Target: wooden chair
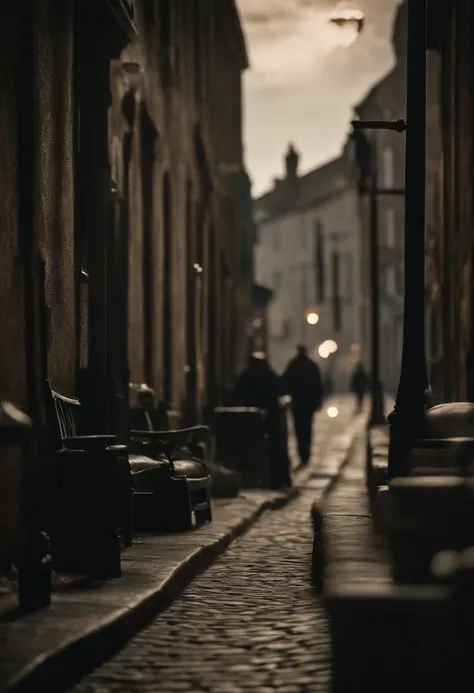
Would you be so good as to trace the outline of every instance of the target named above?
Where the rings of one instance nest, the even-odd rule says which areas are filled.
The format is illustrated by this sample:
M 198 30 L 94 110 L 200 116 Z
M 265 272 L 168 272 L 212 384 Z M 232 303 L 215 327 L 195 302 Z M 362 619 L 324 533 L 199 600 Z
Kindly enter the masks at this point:
M 80 400 L 63 396 L 51 388 L 50 383 L 45 381 L 45 399 L 57 489 L 56 519 L 53 534 L 56 567 L 59 572 L 78 573 L 93 578 L 112 578 L 121 576 L 120 550 L 132 544 L 133 483 L 126 445 L 117 445 L 115 435 L 84 435 L 82 428 L 82 409 Z
M 209 446 L 210 430 L 205 425 L 176 430 L 165 430 L 157 431 L 152 429 L 152 418 L 146 410 L 133 411 L 134 425 L 139 427 L 130 431 L 130 449 L 132 453 L 138 452 L 136 445 L 143 446 L 148 456 L 161 462 L 161 468 L 154 467 L 138 455 L 130 454 L 130 461 L 135 485 L 134 526 L 137 531 L 183 531 L 212 520 L 210 477 L 208 469 L 203 459 Z

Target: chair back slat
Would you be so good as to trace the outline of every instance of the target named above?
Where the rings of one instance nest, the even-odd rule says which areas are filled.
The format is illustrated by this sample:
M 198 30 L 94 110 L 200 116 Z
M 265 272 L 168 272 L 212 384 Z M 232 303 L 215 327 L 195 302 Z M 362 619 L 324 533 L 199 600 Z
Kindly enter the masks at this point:
M 80 434 L 81 402 L 77 399 L 67 397 L 58 393 L 51 388 L 49 381 L 45 382 L 45 395 L 48 424 L 51 430 L 54 444 L 56 449 L 62 448 L 62 441 L 67 437 L 73 437 Z

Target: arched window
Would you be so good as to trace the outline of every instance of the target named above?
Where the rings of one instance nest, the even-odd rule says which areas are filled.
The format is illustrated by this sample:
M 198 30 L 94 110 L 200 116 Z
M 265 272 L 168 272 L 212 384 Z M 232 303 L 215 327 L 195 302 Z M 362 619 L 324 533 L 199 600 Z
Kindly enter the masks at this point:
M 173 274 L 172 269 L 173 256 L 172 247 L 172 203 L 171 188 L 169 175 L 167 172 L 163 179 L 162 199 L 163 209 L 163 249 L 164 299 L 163 332 L 164 361 L 163 365 L 164 369 L 164 395 L 166 403 L 171 405 L 172 391 L 172 369 L 173 329 L 172 313 L 173 309 L 172 288 L 172 278 Z
M 154 273 L 156 258 L 153 234 L 154 226 L 154 182 L 155 148 L 157 133 L 147 112 L 142 108 L 140 121 L 141 135 L 141 180 L 143 235 L 142 254 L 143 300 L 143 335 L 144 379 L 149 386 L 154 387 L 154 366 L 155 360 L 154 337 L 155 313 L 155 296 Z
M 395 223 L 396 222 L 395 215 L 395 210 L 391 207 L 387 207 L 385 210 L 385 235 L 386 247 L 390 249 L 395 248 L 395 238 L 396 234 Z

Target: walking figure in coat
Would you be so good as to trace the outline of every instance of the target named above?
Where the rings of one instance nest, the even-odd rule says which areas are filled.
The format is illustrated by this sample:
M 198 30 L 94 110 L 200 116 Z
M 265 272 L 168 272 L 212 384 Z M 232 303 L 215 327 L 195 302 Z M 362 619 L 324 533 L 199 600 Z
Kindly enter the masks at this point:
M 298 445 L 298 450 L 301 464 L 305 466 L 309 462 L 311 454 L 313 419 L 314 413 L 321 408 L 323 397 L 322 375 L 319 366 L 309 358 L 306 347 L 301 345 L 296 356 L 290 361 L 282 377 L 282 389 L 284 393 L 291 396 L 294 427 Z
M 360 413 L 362 409 L 362 405 L 364 398 L 369 386 L 369 377 L 364 368 L 362 362 L 358 362 L 354 370 L 351 380 L 351 385 L 350 383 L 351 390 L 355 396 L 356 400 L 356 414 Z

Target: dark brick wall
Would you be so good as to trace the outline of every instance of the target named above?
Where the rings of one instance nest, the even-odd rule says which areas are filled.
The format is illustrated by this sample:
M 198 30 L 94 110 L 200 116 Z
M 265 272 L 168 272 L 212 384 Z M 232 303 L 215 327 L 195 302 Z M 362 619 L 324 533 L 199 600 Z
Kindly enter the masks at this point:
M 35 228 L 40 256 L 45 265 L 45 288 L 47 324 L 47 374 L 64 393 L 74 393 L 74 285 L 72 143 L 71 79 L 72 71 L 72 17 L 70 0 L 39 0 L 34 5 L 35 40 L 36 150 L 35 202 L 36 208 Z M 18 167 L 16 107 L 16 64 L 19 47 L 17 18 L 11 6 L 9 13 L 9 26 L 0 49 L 2 107 L 0 111 L 0 144 L 2 155 L 0 170 L 0 332 L 0 396 L 28 409 L 26 393 L 25 328 L 23 285 L 25 266 L 19 238 L 18 199 Z M 0 448 L 0 566 L 13 558 L 20 518 L 20 463 L 18 450 Z
M 25 406 L 24 330 L 23 316 L 23 272 L 18 233 L 18 173 L 16 135 L 16 95 L 15 91 L 16 67 L 18 55 L 17 16 L 12 2 L 8 15 L 8 24 L 0 48 L 0 89 L 2 105 L 0 109 L 0 148 L 1 154 L 0 177 L 0 334 L 0 396 Z M 20 480 L 17 450 L 2 447 L 0 451 L 0 564 L 10 559 L 15 539 L 19 513 L 18 498 Z

